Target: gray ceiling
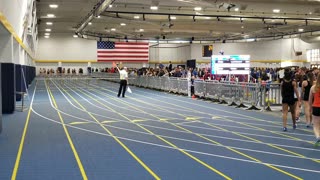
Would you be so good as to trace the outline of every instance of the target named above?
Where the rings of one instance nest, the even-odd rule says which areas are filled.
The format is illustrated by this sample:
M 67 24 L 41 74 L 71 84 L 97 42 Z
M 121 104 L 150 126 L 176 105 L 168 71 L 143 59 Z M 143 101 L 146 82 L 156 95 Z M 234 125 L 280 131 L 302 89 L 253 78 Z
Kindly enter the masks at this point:
M 135 39 L 164 39 L 169 40 L 182 39 L 207 40 L 224 40 L 271 37 L 278 37 L 302 33 L 310 36 L 312 31 L 314 36 L 320 29 L 320 0 L 114 0 L 112 8 L 107 8 L 104 12 L 100 14 L 100 18 L 95 18 L 91 21 L 92 25 L 87 25 L 80 33 L 100 37 L 109 37 Z M 77 29 L 100 0 L 40 0 L 37 5 L 37 12 L 39 19 L 39 33 L 42 37 L 47 27 L 46 22 L 53 22 L 51 35 L 62 33 L 67 33 L 74 34 Z M 159 9 L 155 11 L 149 9 L 153 3 L 159 4 Z M 49 4 L 58 4 L 60 8 L 54 9 L 49 8 Z M 56 18 L 47 18 L 46 15 L 50 13 L 56 14 Z M 201 11 L 194 11 L 195 6 L 203 7 Z M 274 13 L 272 9 L 280 9 L 280 13 Z M 169 16 L 171 17 L 176 16 L 175 20 L 169 20 Z M 134 16 L 139 16 L 139 19 L 134 19 Z M 120 23 L 125 23 L 125 26 L 121 26 Z M 114 31 L 110 30 L 113 28 L 117 29 Z M 240 11 L 235 11 L 237 7 Z

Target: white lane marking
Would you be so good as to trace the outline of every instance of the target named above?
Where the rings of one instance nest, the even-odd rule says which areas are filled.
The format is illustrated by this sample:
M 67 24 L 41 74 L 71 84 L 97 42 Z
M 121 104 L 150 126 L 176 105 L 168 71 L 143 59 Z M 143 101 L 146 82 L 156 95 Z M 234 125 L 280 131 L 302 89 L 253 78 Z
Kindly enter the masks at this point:
M 185 151 L 188 152 L 198 154 L 205 155 L 213 157 L 217 157 L 227 159 L 245 162 L 263 165 L 271 165 L 276 167 L 280 167 L 290 169 L 303 171 L 316 173 L 320 175 L 320 171 L 316 170 L 300 168 L 296 167 L 280 165 L 278 164 L 264 163 L 248 160 L 244 159 L 236 158 L 225 156 L 218 155 L 210 153 L 206 153 L 202 152 L 179 148 L 180 149 Z M 120 139 L 138 143 L 150 145 L 160 147 L 170 149 L 177 150 L 179 149 L 170 146 L 163 145 L 141 141 L 123 137 L 115 136 L 116 137 Z M 78 127 L 73 126 L 68 124 L 64 124 L 65 126 L 69 126 L 68 127 L 89 132 L 100 135 L 105 136 L 112 137 L 108 134 L 102 133 L 86 129 Z M 64 123 L 58 122 L 50 118 L 43 116 L 32 109 L 33 112 L 37 115 L 54 123 L 61 124 L 62 124 Z

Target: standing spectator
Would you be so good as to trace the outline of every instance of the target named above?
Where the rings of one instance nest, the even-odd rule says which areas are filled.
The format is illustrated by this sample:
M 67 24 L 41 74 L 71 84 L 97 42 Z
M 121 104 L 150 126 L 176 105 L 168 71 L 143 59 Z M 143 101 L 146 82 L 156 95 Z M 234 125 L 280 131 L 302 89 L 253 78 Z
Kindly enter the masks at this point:
M 303 100 L 305 113 L 306 121 L 306 127 L 309 128 L 311 124 L 311 110 L 311 106 L 309 106 L 309 96 L 310 90 L 313 84 L 314 78 L 314 76 L 312 72 L 308 72 L 307 75 L 307 79 L 302 82 L 302 88 L 301 97 Z
M 295 80 L 297 84 L 298 93 L 301 94 L 302 90 L 302 76 L 298 73 L 296 73 L 295 76 Z M 300 122 L 300 118 L 301 106 L 301 101 L 297 100 L 296 103 L 296 122 Z M 299 97 L 303 97 L 302 95 Z
M 119 69 L 117 65 L 118 72 L 119 70 L 120 78 L 120 85 L 118 93 L 118 95 L 116 96 L 120 97 L 122 91 L 122 96 L 124 99 L 125 95 L 126 89 L 128 82 L 128 76 L 127 67 L 125 67 L 120 70 Z
M 196 68 L 195 68 L 192 73 L 192 74 L 195 78 L 198 77 L 198 72 Z
M 181 69 L 177 67 L 176 66 L 174 73 L 173 72 L 173 77 L 181 77 L 182 76 Z
M 311 88 L 309 96 L 309 105 L 312 106 L 313 127 L 314 133 L 316 138 L 315 147 L 318 147 L 320 144 L 320 74 L 318 74 L 316 82 Z
M 172 64 L 170 60 L 169 62 L 169 66 L 168 67 L 170 73 L 172 70 Z
M 281 83 L 283 79 L 285 71 L 284 69 L 280 69 L 278 72 L 279 82 Z
M 282 105 L 282 109 L 283 117 L 282 115 L 283 123 L 283 131 L 287 131 L 287 126 L 286 128 L 287 122 L 287 118 L 288 108 L 290 107 L 291 114 L 292 118 L 293 125 L 293 129 L 296 129 L 296 123 L 295 104 L 294 93 L 296 93 L 296 96 L 298 100 L 299 98 L 299 94 L 297 88 L 296 82 L 293 80 L 292 79 L 291 74 L 289 70 L 286 70 L 284 74 L 283 81 L 281 84 Z

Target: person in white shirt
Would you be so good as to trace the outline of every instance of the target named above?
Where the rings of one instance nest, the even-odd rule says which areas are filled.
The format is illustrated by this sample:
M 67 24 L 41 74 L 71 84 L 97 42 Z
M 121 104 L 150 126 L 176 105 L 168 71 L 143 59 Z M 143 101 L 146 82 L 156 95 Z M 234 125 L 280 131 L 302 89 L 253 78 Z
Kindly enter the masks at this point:
M 119 70 L 118 66 L 117 69 L 118 69 L 120 76 L 120 85 L 118 93 L 118 95 L 116 96 L 120 97 L 122 91 L 122 97 L 125 97 L 126 88 L 128 83 L 128 76 L 127 67 L 125 67 L 120 70 Z

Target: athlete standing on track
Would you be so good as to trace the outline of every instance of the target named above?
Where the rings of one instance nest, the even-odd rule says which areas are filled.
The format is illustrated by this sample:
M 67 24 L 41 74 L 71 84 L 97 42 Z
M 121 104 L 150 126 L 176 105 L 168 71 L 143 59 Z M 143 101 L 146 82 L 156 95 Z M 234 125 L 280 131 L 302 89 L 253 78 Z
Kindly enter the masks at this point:
M 306 122 L 306 126 L 308 129 L 311 125 L 312 120 L 311 115 L 311 109 L 310 111 L 311 106 L 309 106 L 309 93 L 311 88 L 313 84 L 314 79 L 314 75 L 311 71 L 307 73 L 307 79 L 303 81 L 302 85 L 302 89 L 301 98 L 303 99 L 305 112 Z
M 126 89 L 128 82 L 128 76 L 127 67 L 125 67 L 120 70 L 119 69 L 117 65 L 118 72 L 119 70 L 120 78 L 120 85 L 118 93 L 118 95 L 116 96 L 120 97 L 122 91 L 122 96 L 124 99 L 125 95 Z
M 312 106 L 311 112 L 312 111 L 313 128 L 315 135 L 316 138 L 315 147 L 320 146 L 320 74 L 318 74 L 316 82 L 311 88 L 309 96 L 309 103 L 310 107 Z
M 282 110 L 283 116 L 282 115 L 283 123 L 283 131 L 287 131 L 287 126 L 286 128 L 287 123 L 287 119 L 288 107 L 290 107 L 291 115 L 292 115 L 293 129 L 296 129 L 296 123 L 295 104 L 294 93 L 296 93 L 296 96 L 299 101 L 299 94 L 297 88 L 297 83 L 293 80 L 290 72 L 289 69 L 286 69 L 284 75 L 285 73 L 283 80 L 281 84 L 282 106 Z

